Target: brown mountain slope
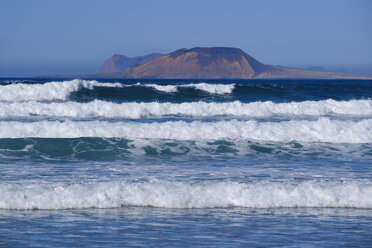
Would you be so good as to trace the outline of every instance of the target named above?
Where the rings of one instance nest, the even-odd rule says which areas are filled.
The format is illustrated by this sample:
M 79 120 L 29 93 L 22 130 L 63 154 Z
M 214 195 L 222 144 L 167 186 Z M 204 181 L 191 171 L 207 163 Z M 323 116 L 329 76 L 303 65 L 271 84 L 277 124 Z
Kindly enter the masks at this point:
M 163 55 L 159 53 L 152 53 L 143 56 L 139 56 L 132 58 L 123 55 L 115 54 L 105 61 L 103 63 L 100 69 L 100 73 L 108 73 L 117 72 L 123 70 L 130 67 L 146 63 L 159 57 Z
M 126 69 L 122 74 L 122 76 L 133 78 L 211 78 L 233 78 L 250 79 L 267 70 L 267 66 L 261 63 L 248 55 L 240 49 L 236 48 L 221 47 L 205 48 L 197 47 L 190 49 L 181 49 L 166 55 L 160 57 L 154 60 L 144 64 Z

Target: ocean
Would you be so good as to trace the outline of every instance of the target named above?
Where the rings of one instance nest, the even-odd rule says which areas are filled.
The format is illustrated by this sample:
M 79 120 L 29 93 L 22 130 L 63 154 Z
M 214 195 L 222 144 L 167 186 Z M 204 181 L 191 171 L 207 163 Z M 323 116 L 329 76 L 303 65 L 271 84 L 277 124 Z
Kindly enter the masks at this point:
M 0 247 L 265 247 L 372 247 L 372 81 L 364 80 L 138 80 L 20 79 L 0 79 Z

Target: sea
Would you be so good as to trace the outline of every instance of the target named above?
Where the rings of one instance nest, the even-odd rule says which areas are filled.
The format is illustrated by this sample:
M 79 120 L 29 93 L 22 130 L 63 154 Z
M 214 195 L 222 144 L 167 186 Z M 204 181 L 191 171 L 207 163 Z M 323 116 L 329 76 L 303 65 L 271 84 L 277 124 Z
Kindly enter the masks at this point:
M 0 247 L 372 247 L 372 81 L 364 80 L 165 80 L 89 79 L 3 78 L 0 82 Z

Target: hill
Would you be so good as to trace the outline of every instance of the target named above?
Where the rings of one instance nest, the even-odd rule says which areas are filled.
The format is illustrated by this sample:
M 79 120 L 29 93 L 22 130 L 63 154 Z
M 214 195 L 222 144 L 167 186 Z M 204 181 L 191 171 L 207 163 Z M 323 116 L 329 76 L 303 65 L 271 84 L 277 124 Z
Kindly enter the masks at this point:
M 239 48 L 223 47 L 197 47 L 190 49 L 182 48 L 171 53 L 163 55 L 155 53 L 139 57 L 131 58 L 121 55 L 114 55 L 103 63 L 100 74 L 65 76 L 52 76 L 68 78 L 70 77 L 91 78 L 143 78 L 166 79 L 372 79 L 372 75 L 336 72 L 318 71 L 313 68 L 310 70 L 280 66 L 266 65 L 255 59 L 247 54 Z
M 218 47 L 209 48 L 195 47 L 197 48 L 187 49 L 183 48 L 169 54 L 160 57 L 147 63 L 129 68 L 123 71 L 123 76 L 134 78 L 216 78 L 237 78 L 248 79 L 266 71 L 267 67 L 238 48 Z
M 223 47 L 197 47 L 190 49 L 183 48 L 157 58 L 146 63 L 128 68 L 119 72 L 96 75 L 94 76 L 102 77 L 125 78 L 148 78 L 199 79 L 250 79 L 254 78 L 261 79 L 288 78 L 317 79 L 372 79 L 372 75 L 364 74 L 345 73 L 318 71 L 270 65 L 265 65 L 247 54 L 239 48 Z
M 115 54 L 105 61 L 103 63 L 101 67 L 100 68 L 100 73 L 108 73 L 117 72 L 133 66 L 139 65 L 150 61 L 162 56 L 162 54 L 158 53 L 153 53 L 142 56 L 138 56 L 133 58 L 123 55 Z

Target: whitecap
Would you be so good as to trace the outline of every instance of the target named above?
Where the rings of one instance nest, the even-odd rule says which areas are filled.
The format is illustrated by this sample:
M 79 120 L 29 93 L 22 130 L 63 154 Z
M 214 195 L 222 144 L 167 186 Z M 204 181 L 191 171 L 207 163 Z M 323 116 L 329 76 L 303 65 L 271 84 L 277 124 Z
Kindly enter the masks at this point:
M 348 143 L 367 143 L 372 142 L 372 119 L 365 119 L 357 121 L 345 120 L 334 120 L 324 117 L 314 121 L 304 120 L 297 120 L 274 122 L 242 121 L 233 120 L 229 121 L 208 122 L 196 121 L 191 122 L 179 121 L 156 122 L 148 123 L 124 122 L 94 121 L 46 121 L 28 122 L 6 121 L 0 122 L 0 138 L 21 138 L 32 137 L 55 138 L 96 137 L 117 137 L 131 139 L 163 139 L 186 140 L 203 140 L 230 139 L 234 140 L 245 139 L 286 142 L 290 141 Z
M 61 117 L 75 117 L 88 118 L 92 117 L 117 118 L 142 118 L 172 116 L 208 117 L 223 116 L 246 117 L 258 118 L 303 116 L 322 116 L 339 115 L 343 116 L 347 115 L 354 116 L 372 116 L 372 100 L 360 100 L 338 101 L 329 99 L 322 101 L 312 101 L 281 103 L 275 103 L 270 101 L 264 102 L 243 103 L 239 101 L 219 103 L 211 102 L 209 103 L 205 102 L 163 103 L 155 102 L 143 103 L 129 102 L 121 104 L 97 100 L 88 103 L 68 102 L 58 102 L 46 103 L 33 101 L 27 102 L 16 102 L 10 103 L 4 102 L 0 102 L 0 117 L 5 118 L 38 116 Z
M 36 183 L 14 184 L 0 183 L 0 209 L 70 209 L 93 208 L 116 208 L 126 206 L 146 206 L 166 208 L 216 208 L 237 207 L 260 208 L 295 208 L 299 207 L 314 208 L 372 208 L 372 184 L 367 181 L 350 180 L 342 182 L 334 181 L 306 181 L 297 183 L 289 182 L 254 182 L 248 183 L 226 182 L 201 182 L 197 183 L 177 182 L 170 182 L 160 181 L 135 183 L 112 181 L 114 182 L 80 183 L 71 184 L 53 183 Z
M 103 83 L 93 80 L 85 80 L 75 79 L 68 81 L 58 81 L 50 82 L 42 84 L 31 84 L 19 83 L 0 86 L 0 101 L 18 102 L 27 101 L 42 101 L 63 100 L 67 100 L 72 92 L 76 92 L 84 88 L 92 89 L 96 86 L 105 87 L 122 87 L 122 84 L 118 83 Z

